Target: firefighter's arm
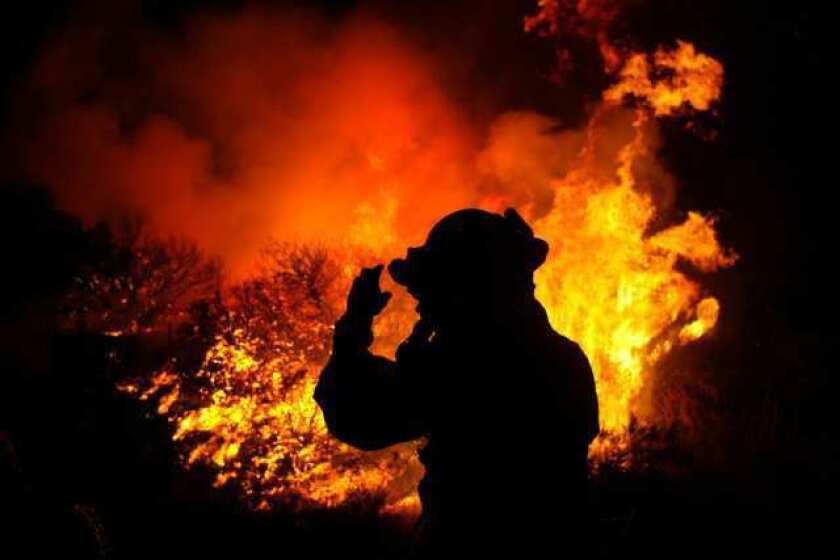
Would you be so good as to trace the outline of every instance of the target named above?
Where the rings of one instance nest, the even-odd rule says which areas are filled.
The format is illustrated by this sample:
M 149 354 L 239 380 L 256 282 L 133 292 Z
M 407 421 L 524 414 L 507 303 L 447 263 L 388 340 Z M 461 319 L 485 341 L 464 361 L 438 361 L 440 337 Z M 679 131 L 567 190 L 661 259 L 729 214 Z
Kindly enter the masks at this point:
M 328 428 L 335 437 L 356 447 L 367 450 L 381 449 L 393 444 L 419 438 L 424 432 L 417 412 L 416 395 L 410 384 L 410 377 L 398 363 L 370 353 L 368 349 L 373 340 L 372 327 L 373 319 L 386 305 L 390 295 L 379 290 L 379 278 L 382 266 L 364 270 L 354 282 L 348 299 L 347 313 L 336 323 L 332 353 L 329 362 L 322 372 L 315 393 L 315 398 L 322 410 Z

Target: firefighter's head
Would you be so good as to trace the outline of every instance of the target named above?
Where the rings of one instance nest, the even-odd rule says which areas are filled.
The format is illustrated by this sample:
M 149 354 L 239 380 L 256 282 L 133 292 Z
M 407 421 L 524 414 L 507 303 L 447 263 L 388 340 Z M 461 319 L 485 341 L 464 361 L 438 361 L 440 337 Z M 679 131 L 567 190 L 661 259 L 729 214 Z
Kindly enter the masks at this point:
M 432 229 L 423 245 L 409 249 L 405 258 L 393 260 L 387 268 L 394 280 L 405 287 L 419 301 L 418 310 L 436 320 L 444 320 L 449 316 L 512 305 L 524 298 L 533 296 L 533 273 L 546 259 L 548 243 L 535 237 L 531 229 L 515 210 L 509 209 L 502 215 L 476 209 L 464 209 L 445 216 Z

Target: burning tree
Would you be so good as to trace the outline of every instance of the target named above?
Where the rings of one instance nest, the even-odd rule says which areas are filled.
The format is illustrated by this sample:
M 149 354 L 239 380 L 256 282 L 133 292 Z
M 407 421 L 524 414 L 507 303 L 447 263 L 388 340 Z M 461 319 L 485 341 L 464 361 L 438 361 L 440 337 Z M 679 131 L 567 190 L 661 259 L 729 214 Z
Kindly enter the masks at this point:
M 69 323 L 94 331 L 114 335 L 139 333 L 170 324 L 178 324 L 184 321 L 190 305 L 200 299 L 212 297 L 220 285 L 220 268 L 217 262 L 206 258 L 195 244 L 187 240 L 173 237 L 165 240 L 158 239 L 145 232 L 142 220 L 126 220 L 104 258 L 82 270 L 75 279 L 75 285 L 69 290 L 64 303 Z
M 215 485 L 233 484 L 238 487 L 254 507 L 266 508 L 277 502 L 296 508 L 336 506 L 361 498 L 375 506 L 402 498 L 411 484 L 399 484 L 404 477 L 413 478 L 419 471 L 411 445 L 380 453 L 362 453 L 333 439 L 328 433 L 321 413 L 311 397 L 318 375 L 329 354 L 333 324 L 338 314 L 347 278 L 335 256 L 323 248 L 273 242 L 265 249 L 260 273 L 230 289 L 213 338 L 197 371 L 185 370 L 175 358 L 148 380 L 132 380 L 122 385 L 123 390 L 138 393 L 141 399 L 157 398 L 157 413 L 168 415 L 174 426 L 173 438 L 181 444 L 186 465 L 206 465 L 216 470 Z

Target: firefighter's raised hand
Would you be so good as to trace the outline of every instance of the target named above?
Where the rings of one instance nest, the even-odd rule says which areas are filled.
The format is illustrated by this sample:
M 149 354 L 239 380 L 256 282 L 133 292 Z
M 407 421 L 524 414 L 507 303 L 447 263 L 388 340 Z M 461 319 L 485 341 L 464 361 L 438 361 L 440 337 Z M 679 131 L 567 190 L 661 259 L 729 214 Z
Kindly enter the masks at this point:
M 363 268 L 360 273 L 354 280 L 347 299 L 347 314 L 362 317 L 372 317 L 379 314 L 385 307 L 392 296 L 391 292 L 383 292 L 379 284 L 383 266 L 382 264 L 369 268 Z

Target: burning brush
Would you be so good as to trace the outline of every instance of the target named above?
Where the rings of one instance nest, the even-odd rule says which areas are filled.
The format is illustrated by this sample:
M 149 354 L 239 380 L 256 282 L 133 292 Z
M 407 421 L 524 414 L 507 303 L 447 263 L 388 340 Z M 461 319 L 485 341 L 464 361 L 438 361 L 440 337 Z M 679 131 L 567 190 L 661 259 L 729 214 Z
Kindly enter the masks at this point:
M 716 325 L 722 304 L 694 278 L 733 265 L 737 256 L 719 244 L 714 217 L 689 211 L 679 223 L 663 228 L 655 194 L 671 179 L 657 159 L 660 119 L 687 119 L 714 109 L 723 85 L 723 66 L 685 40 L 644 54 L 610 42 L 608 28 L 618 10 L 611 2 L 540 2 L 540 13 L 526 20 L 526 29 L 550 38 L 570 32 L 597 41 L 611 83 L 581 130 L 564 130 L 548 117 L 526 112 L 504 114 L 496 120 L 482 149 L 464 173 L 487 177 L 506 187 L 492 192 L 477 187 L 463 197 L 429 187 L 428 197 L 441 214 L 466 204 L 493 211 L 514 205 L 552 249 L 536 278 L 536 292 L 556 330 L 579 342 L 593 366 L 601 410 L 602 435 L 592 447 L 591 458 L 596 464 L 619 457 L 630 445 L 630 425 L 657 424 L 657 416 L 644 397 L 662 359 L 676 348 L 704 337 Z M 359 267 L 399 256 L 428 225 L 406 211 L 402 182 L 417 179 L 430 186 L 425 165 L 406 165 L 405 150 L 423 150 L 422 145 L 395 150 L 373 137 L 352 162 L 377 189 L 348 193 L 354 211 L 341 227 L 341 239 L 272 244 L 264 251 L 257 271 L 201 297 L 218 307 L 203 339 L 201 356 L 192 362 L 172 358 L 155 375 L 124 380 L 119 389 L 155 403 L 156 412 L 169 418 L 186 467 L 201 465 L 215 471 L 215 485 L 235 485 L 253 508 L 269 508 L 278 503 L 302 508 L 336 507 L 358 499 L 370 499 L 387 512 L 416 510 L 415 484 L 421 473 L 413 443 L 374 453 L 359 452 L 331 438 L 312 396 L 317 376 L 328 358 L 334 320 L 339 317 L 349 282 Z M 416 319 L 410 295 L 394 287 L 395 299 L 376 324 L 378 352 L 391 355 Z M 160 328 L 147 318 L 130 317 L 120 323 L 100 321 L 113 336 Z M 97 276 L 93 292 L 126 289 Z M 535 184 L 547 192 L 547 204 L 529 195 Z M 139 253 L 135 257 L 147 271 L 156 266 Z M 131 298 L 166 297 L 135 290 Z M 543 162 L 561 154 L 562 166 Z M 690 278 L 685 271 L 686 262 L 695 271 Z M 407 116 L 395 110 L 394 120 Z

